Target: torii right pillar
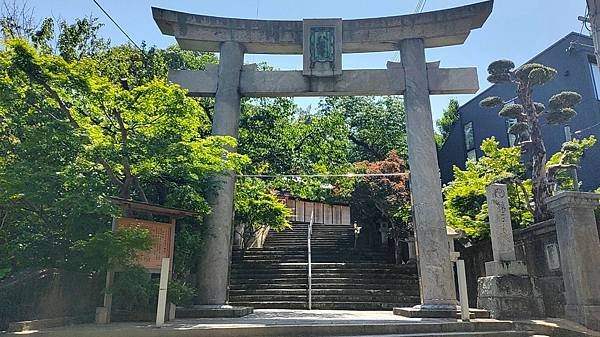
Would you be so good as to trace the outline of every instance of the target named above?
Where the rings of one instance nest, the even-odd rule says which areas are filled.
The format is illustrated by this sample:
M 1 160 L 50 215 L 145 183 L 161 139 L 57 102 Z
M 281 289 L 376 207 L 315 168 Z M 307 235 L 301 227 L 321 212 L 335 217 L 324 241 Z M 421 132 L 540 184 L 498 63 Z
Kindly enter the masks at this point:
M 411 308 L 394 308 L 394 314 L 412 317 L 455 317 L 457 309 L 456 294 L 452 275 L 441 188 L 441 183 L 434 135 L 429 86 L 426 65 L 424 40 L 415 38 L 400 41 L 400 52 L 406 87 L 404 98 L 407 122 L 407 134 L 410 170 L 411 190 L 413 206 L 421 293 L 421 305 Z

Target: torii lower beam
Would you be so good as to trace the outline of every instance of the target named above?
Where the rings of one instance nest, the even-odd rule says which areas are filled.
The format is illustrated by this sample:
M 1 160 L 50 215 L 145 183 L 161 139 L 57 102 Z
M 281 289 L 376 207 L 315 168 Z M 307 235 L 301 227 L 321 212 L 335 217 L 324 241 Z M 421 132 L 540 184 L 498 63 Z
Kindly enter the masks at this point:
M 295 97 L 334 96 L 403 95 L 406 88 L 402 63 L 388 62 L 387 69 L 365 70 L 345 70 L 340 77 L 320 78 L 303 76 L 302 71 L 256 71 L 256 65 L 246 65 L 241 73 L 240 84 L 240 94 L 245 97 Z M 427 64 L 430 95 L 465 94 L 473 94 L 479 90 L 477 68 L 455 68 L 449 69 L 439 68 L 439 62 Z M 202 71 L 169 70 L 169 79 L 189 91 L 190 95 L 200 97 L 210 97 L 215 96 L 218 85 L 218 67 L 214 66 Z

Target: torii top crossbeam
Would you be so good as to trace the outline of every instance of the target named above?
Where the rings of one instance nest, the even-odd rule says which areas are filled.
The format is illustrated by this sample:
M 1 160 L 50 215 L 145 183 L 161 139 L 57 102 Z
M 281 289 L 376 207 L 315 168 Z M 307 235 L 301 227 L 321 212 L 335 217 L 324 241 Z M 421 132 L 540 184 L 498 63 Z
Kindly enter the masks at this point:
M 398 41 L 413 38 L 422 38 L 426 48 L 463 44 L 471 31 L 481 27 L 492 11 L 493 0 L 450 9 L 417 14 L 342 21 L 342 52 L 347 53 L 394 51 L 398 50 Z M 152 7 L 154 19 L 164 35 L 174 36 L 181 48 L 211 52 L 218 52 L 222 42 L 235 41 L 244 45 L 247 53 L 264 54 L 303 54 L 303 21 L 283 21 L 236 19 L 192 14 Z

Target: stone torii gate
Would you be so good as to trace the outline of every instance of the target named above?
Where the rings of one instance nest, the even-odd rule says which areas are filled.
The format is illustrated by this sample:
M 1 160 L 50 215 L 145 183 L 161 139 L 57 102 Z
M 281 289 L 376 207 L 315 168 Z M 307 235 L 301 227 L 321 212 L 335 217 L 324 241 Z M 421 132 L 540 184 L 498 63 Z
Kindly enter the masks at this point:
M 164 34 L 174 36 L 182 49 L 220 53 L 220 63 L 203 71 L 171 70 L 169 76 L 170 80 L 181 85 L 193 96 L 216 96 L 216 102 L 212 133 L 216 135 L 238 136 L 240 113 L 240 101 L 242 97 L 265 97 L 387 95 L 403 95 L 406 107 L 411 189 L 414 210 L 420 277 L 422 305 L 416 309 L 426 315 L 439 315 L 440 310 L 450 316 L 455 314 L 457 304 L 448 248 L 430 100 L 429 95 L 476 93 L 479 88 L 476 68 L 443 69 L 439 63 L 426 63 L 425 48 L 431 48 L 463 44 L 471 31 L 482 26 L 492 11 L 493 0 L 471 5 L 421 14 L 357 20 L 317 19 L 298 21 L 274 21 L 225 18 L 191 14 L 156 8 L 152 8 L 154 19 Z M 227 305 L 235 175 L 219 176 L 222 186 L 210 200 L 214 211 L 207 217 L 208 239 L 201 253 L 198 276 L 199 304 L 218 307 Z M 257 54 L 304 54 L 304 66 L 302 71 L 258 71 L 256 65 L 243 65 L 244 53 Z M 369 70 L 342 70 L 342 53 L 400 51 L 401 63 L 388 62 L 387 69 Z

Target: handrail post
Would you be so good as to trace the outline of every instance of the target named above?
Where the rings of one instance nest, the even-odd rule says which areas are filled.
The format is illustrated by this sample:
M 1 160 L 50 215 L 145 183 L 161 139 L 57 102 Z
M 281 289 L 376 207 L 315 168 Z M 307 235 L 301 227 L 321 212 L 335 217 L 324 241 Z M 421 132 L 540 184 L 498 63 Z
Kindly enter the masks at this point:
M 311 216 L 308 228 L 307 238 L 308 266 L 308 310 L 312 310 L 312 262 L 311 241 L 312 231 L 314 211 L 311 211 Z

